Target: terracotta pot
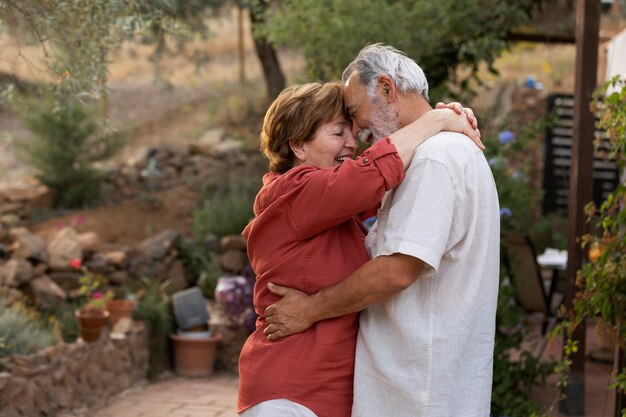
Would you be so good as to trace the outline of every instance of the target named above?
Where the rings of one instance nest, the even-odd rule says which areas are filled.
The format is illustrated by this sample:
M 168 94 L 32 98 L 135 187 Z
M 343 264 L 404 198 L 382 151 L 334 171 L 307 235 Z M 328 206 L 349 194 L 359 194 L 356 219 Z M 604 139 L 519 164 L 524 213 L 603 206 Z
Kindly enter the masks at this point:
M 220 333 L 214 333 L 208 337 L 201 334 L 205 332 L 195 332 L 201 336 L 194 336 L 194 331 L 187 334 L 170 334 L 170 337 L 174 343 L 174 361 L 176 373 L 183 376 L 206 376 L 212 374 L 216 355 L 217 344 L 223 339 Z
M 74 312 L 78 320 L 82 339 L 86 342 L 94 342 L 99 339 L 102 328 L 107 321 L 110 313 L 106 310 L 78 310 Z
M 107 309 L 110 313 L 109 318 L 109 323 L 112 328 L 122 317 L 131 318 L 136 305 L 135 301 L 131 300 L 110 300 L 107 304 Z

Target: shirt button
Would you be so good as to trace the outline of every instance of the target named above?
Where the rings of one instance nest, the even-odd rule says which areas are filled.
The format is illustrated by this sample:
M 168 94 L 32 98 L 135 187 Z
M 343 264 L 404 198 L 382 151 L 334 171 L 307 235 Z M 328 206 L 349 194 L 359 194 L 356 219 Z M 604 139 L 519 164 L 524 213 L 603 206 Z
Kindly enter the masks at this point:
M 367 164 L 368 162 L 369 164 L 369 159 L 368 158 L 364 158 L 363 161 L 363 162 Z

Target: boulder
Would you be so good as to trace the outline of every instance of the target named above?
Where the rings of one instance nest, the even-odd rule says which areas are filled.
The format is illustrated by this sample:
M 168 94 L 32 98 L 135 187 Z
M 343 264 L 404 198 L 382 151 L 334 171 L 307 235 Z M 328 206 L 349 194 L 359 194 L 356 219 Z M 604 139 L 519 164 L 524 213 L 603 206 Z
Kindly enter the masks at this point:
M 14 228 L 10 230 L 10 234 L 14 241 L 14 257 L 21 259 L 27 259 L 45 262 L 47 258 L 44 241 L 24 228 Z
M 80 279 L 83 273 L 71 271 L 59 271 L 49 273 L 49 277 L 65 291 L 68 292 L 74 290 L 78 290 L 81 286 Z
M 95 274 L 104 275 L 111 274 L 114 270 L 114 268 L 103 255 L 102 253 L 96 252 L 84 262 L 89 271 Z
M 124 270 L 119 270 L 121 271 L 115 271 L 112 273 L 108 275 L 108 279 L 109 283 L 114 284 L 119 286 L 124 285 L 127 281 L 129 276 L 128 272 Z
M 19 215 L 15 214 L 7 214 L 0 216 L 0 223 L 3 224 L 9 228 L 18 226 L 21 223 L 21 219 Z
M 49 256 L 49 261 L 48 263 L 51 269 L 61 271 L 70 269 L 70 262 L 75 259 L 82 259 L 83 251 L 76 231 L 72 228 L 68 227 L 64 227 L 55 234 L 47 246 L 47 252 Z
M 93 252 L 101 244 L 101 240 L 97 233 L 93 232 L 86 232 L 78 235 L 78 241 L 83 251 Z
M 61 301 L 65 300 L 67 296 L 65 291 L 58 286 L 49 276 L 44 276 L 33 279 L 28 285 L 27 292 L 35 301 L 36 306 L 41 309 L 47 309 L 57 304 Z
M 102 256 L 112 265 L 118 268 L 123 268 L 126 266 L 128 258 L 126 251 L 120 250 L 113 250 L 115 251 L 110 251 L 102 253 Z
M 142 253 L 152 259 L 161 259 L 177 245 L 180 238 L 180 233 L 172 229 L 165 230 L 154 236 L 143 241 L 138 248 Z
M 213 148 L 218 144 L 224 140 L 226 133 L 223 128 L 212 128 L 203 133 L 199 140 L 195 142 L 190 143 L 190 150 L 192 154 L 201 154 L 209 156 L 212 156 L 213 152 Z
M 9 260 L 6 264 L 0 266 L 0 284 L 2 285 L 16 288 L 30 281 L 33 277 L 34 273 L 32 265 L 27 261 L 23 259 L 14 258 Z
M 167 279 L 171 282 L 167 289 L 169 293 L 173 293 L 184 290 L 189 287 L 186 277 L 185 272 L 183 265 L 180 261 L 175 261 L 169 269 L 167 275 Z
M 229 235 L 221 238 L 220 243 L 220 248 L 222 252 L 225 252 L 231 250 L 247 251 L 247 243 L 244 237 L 240 235 Z
M 219 256 L 219 260 L 220 266 L 225 272 L 235 273 L 239 273 L 245 268 L 247 261 L 247 257 L 245 253 L 238 250 L 230 250 L 223 253 Z

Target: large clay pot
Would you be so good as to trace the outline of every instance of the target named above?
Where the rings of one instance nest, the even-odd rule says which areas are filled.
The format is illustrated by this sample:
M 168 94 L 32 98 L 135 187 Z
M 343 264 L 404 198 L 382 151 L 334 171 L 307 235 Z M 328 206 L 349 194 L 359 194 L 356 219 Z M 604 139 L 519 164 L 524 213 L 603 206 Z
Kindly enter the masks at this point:
M 122 317 L 131 318 L 136 305 L 135 301 L 131 300 L 109 300 L 107 304 L 107 310 L 110 312 L 109 319 L 108 318 L 111 329 Z
M 212 374 L 216 355 L 217 344 L 223 339 L 220 333 L 213 333 L 207 336 L 204 332 L 190 332 L 186 334 L 170 334 L 170 337 L 174 343 L 174 361 L 176 373 L 183 376 L 206 376 Z
M 98 340 L 102 329 L 109 317 L 109 312 L 106 310 L 78 310 L 74 312 L 78 320 L 82 339 L 86 342 L 94 342 Z

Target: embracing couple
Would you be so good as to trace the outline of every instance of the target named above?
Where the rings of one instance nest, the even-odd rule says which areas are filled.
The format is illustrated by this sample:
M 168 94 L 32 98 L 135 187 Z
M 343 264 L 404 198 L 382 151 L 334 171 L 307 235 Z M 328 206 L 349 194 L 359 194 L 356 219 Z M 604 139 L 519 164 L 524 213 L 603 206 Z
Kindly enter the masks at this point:
M 248 243 L 248 255 L 257 277 L 253 297 L 258 318 L 256 328 L 241 351 L 238 411 L 242 417 L 411 417 L 489 417 L 499 264 L 499 206 L 494 180 L 481 149 L 480 135 L 472 111 L 454 103 L 432 109 L 428 102 L 428 86 L 424 73 L 416 63 L 392 47 L 377 44 L 366 47 L 344 71 L 341 83 L 313 83 L 285 89 L 267 110 L 261 133 L 261 149 L 269 160 L 269 169 L 254 205 L 255 217 L 243 231 Z M 374 143 L 356 159 L 357 137 Z M 368 234 L 362 221 L 375 215 L 378 219 Z

